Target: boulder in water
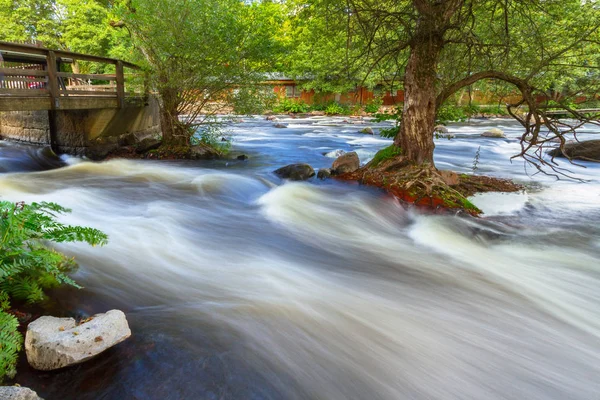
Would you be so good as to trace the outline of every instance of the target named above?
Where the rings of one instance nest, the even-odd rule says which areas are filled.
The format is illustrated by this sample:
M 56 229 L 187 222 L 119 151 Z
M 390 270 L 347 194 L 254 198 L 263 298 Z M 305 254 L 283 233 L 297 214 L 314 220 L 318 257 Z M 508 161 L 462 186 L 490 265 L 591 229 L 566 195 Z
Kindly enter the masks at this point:
M 360 161 L 357 152 L 348 152 L 337 158 L 332 165 L 331 170 L 332 170 L 332 174 L 337 175 L 353 172 L 360 168 Z
M 339 149 L 332 151 L 323 153 L 324 156 L 331 158 L 337 158 L 345 154 L 346 153 L 345 151 L 341 149 Z
M 15 386 L 0 386 L 0 399 L 5 400 L 44 400 L 38 396 L 37 393 L 30 389 L 25 387 Z
M 449 132 L 448 128 L 446 126 L 442 125 L 438 125 L 434 127 L 434 133 L 443 134 L 448 134 Z
M 374 135 L 374 130 L 370 127 L 366 127 L 360 131 L 360 133 L 372 135 Z
M 309 164 L 301 163 L 297 164 L 293 164 L 277 169 L 274 173 L 278 176 L 283 179 L 287 179 L 297 181 L 306 180 L 316 175 L 313 168 Z
M 277 117 L 273 115 L 270 115 L 266 117 L 266 120 L 269 121 L 278 121 L 278 118 Z
M 235 158 L 238 160 L 243 161 L 248 160 L 249 157 L 247 155 L 243 154 L 241 155 L 239 155 Z
M 567 143 L 564 147 L 564 152 L 569 158 L 576 159 L 596 162 L 600 162 L 600 140 L 591 140 L 589 141 Z M 559 147 L 548 152 L 552 157 L 565 157 L 561 151 Z
M 273 125 L 273 127 L 278 128 L 286 128 L 289 126 L 286 124 L 281 123 L 277 123 Z
M 503 131 L 497 128 L 492 128 L 482 133 L 481 136 L 485 137 L 498 138 L 504 138 L 506 137 Z
M 72 318 L 57 318 L 49 316 L 43 316 L 29 324 L 26 334 L 25 345 L 27 360 L 32 367 L 39 370 L 53 370 L 84 362 L 130 337 L 131 333 L 124 312 L 117 310 L 112 310 L 105 313 L 95 315 L 79 324 Z
M 161 146 L 162 142 L 160 139 L 150 138 L 145 138 L 138 143 L 136 147 L 136 153 L 141 154 L 157 149 Z
M 332 172 L 331 169 L 327 168 L 322 168 L 318 170 L 317 178 L 323 180 L 328 178 L 331 177 Z
M 217 159 L 220 157 L 220 153 L 216 149 L 211 146 L 206 145 L 201 143 L 202 144 L 191 146 L 190 151 L 190 158 L 195 159 L 202 159 L 204 160 Z

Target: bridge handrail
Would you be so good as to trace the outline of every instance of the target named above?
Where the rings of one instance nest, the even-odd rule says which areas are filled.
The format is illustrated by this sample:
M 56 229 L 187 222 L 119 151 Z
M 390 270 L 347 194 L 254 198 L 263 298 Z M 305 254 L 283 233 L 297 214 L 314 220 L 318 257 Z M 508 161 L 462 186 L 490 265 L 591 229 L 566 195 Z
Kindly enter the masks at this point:
M 0 41 L 0 51 L 9 52 L 12 60 L 29 60 L 21 62 L 45 66 L 45 70 L 39 70 L 28 68 L 0 68 L 0 76 L 10 77 L 3 87 L 0 80 L 0 95 L 7 95 L 13 97 L 45 96 L 50 98 L 51 109 L 59 108 L 60 99 L 68 96 L 109 97 L 116 98 L 118 107 L 123 107 L 125 102 L 125 79 L 124 68 L 140 71 L 140 66 L 121 60 L 60 50 L 54 50 L 33 45 L 13 43 Z M 59 66 L 61 62 L 71 62 L 75 60 L 87 61 L 115 65 L 115 74 L 79 74 L 67 72 L 60 72 Z M 71 90 L 65 83 L 65 79 L 77 82 L 84 80 L 97 80 L 115 82 L 115 92 L 85 90 L 81 90 L 82 86 L 76 85 L 76 90 Z M 147 96 L 147 85 L 144 81 L 144 96 Z

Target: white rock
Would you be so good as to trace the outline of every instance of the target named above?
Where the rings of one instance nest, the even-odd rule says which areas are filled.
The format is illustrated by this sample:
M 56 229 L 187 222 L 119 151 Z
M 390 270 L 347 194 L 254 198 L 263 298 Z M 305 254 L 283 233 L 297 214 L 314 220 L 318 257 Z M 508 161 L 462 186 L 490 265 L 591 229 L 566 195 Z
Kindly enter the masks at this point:
M 106 313 L 94 315 L 90 320 L 80 325 L 72 318 L 58 318 L 47 316 L 41 317 L 29 324 L 26 335 L 25 348 L 28 361 L 33 368 L 40 370 L 52 370 L 80 363 L 88 360 L 131 336 L 130 330 L 124 312 L 117 310 L 111 310 Z
M 0 399 L 3 400 L 44 400 L 38 396 L 37 393 L 28 388 L 24 387 L 14 386 L 0 386 Z
M 481 136 L 486 137 L 500 138 L 504 138 L 506 137 L 503 131 L 497 128 L 492 128 L 482 133 Z

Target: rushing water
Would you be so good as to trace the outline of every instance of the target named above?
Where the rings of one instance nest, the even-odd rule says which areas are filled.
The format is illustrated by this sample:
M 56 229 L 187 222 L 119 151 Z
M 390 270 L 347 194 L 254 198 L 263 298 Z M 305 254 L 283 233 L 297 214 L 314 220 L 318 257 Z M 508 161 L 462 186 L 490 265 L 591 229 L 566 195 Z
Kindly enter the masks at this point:
M 0 143 L 0 197 L 8 200 L 54 201 L 74 210 L 63 221 L 100 228 L 111 236 L 109 246 L 61 245 L 59 249 L 76 257 L 81 266 L 74 278 L 86 288 L 57 290 L 58 308 L 68 315 L 87 315 L 117 307 L 126 311 L 134 336 L 88 363 L 55 372 L 34 372 L 22 361 L 16 382 L 32 387 L 46 400 L 81 399 L 391 399 L 591 399 L 600 397 L 600 165 L 589 163 L 572 171 L 590 182 L 560 181 L 541 175 L 530 177 L 521 162 L 509 163 L 509 157 L 518 151 L 519 127 L 507 120 L 480 121 L 450 127 L 456 139 L 437 139 L 437 167 L 470 173 L 479 148 L 478 173 L 512 178 L 529 186 L 526 194 L 476 198 L 487 213 L 483 218 L 425 215 L 405 208 L 380 191 L 330 180 L 293 183 L 280 181 L 270 171 L 292 162 L 308 162 L 317 168 L 330 166 L 336 150 L 356 150 L 364 162 L 390 140 L 356 133 L 361 127 L 335 119 L 290 120 L 288 129 L 276 129 L 263 119 L 248 119 L 231 127 L 235 153 L 249 154 L 249 161 L 177 162 L 114 160 L 97 164 L 73 158 L 56 159 L 38 149 Z M 509 139 L 482 138 L 478 134 L 491 125 L 505 130 Z M 581 138 L 594 136 L 592 129 Z

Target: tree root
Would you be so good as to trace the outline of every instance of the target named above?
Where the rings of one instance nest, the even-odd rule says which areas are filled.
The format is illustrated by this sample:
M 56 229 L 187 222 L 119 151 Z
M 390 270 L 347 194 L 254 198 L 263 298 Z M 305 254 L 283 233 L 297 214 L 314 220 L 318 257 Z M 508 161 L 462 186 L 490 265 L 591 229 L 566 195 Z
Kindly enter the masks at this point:
M 354 172 L 338 176 L 337 179 L 357 181 L 366 185 L 379 187 L 384 189 L 404 202 L 431 209 L 449 209 L 462 210 L 472 215 L 478 215 L 482 212 L 466 198 L 478 192 L 498 191 L 507 192 L 523 190 L 521 186 L 505 180 L 481 176 L 461 175 L 448 171 L 437 170 L 433 165 L 414 165 L 401 156 L 381 162 L 375 167 L 368 165 Z

